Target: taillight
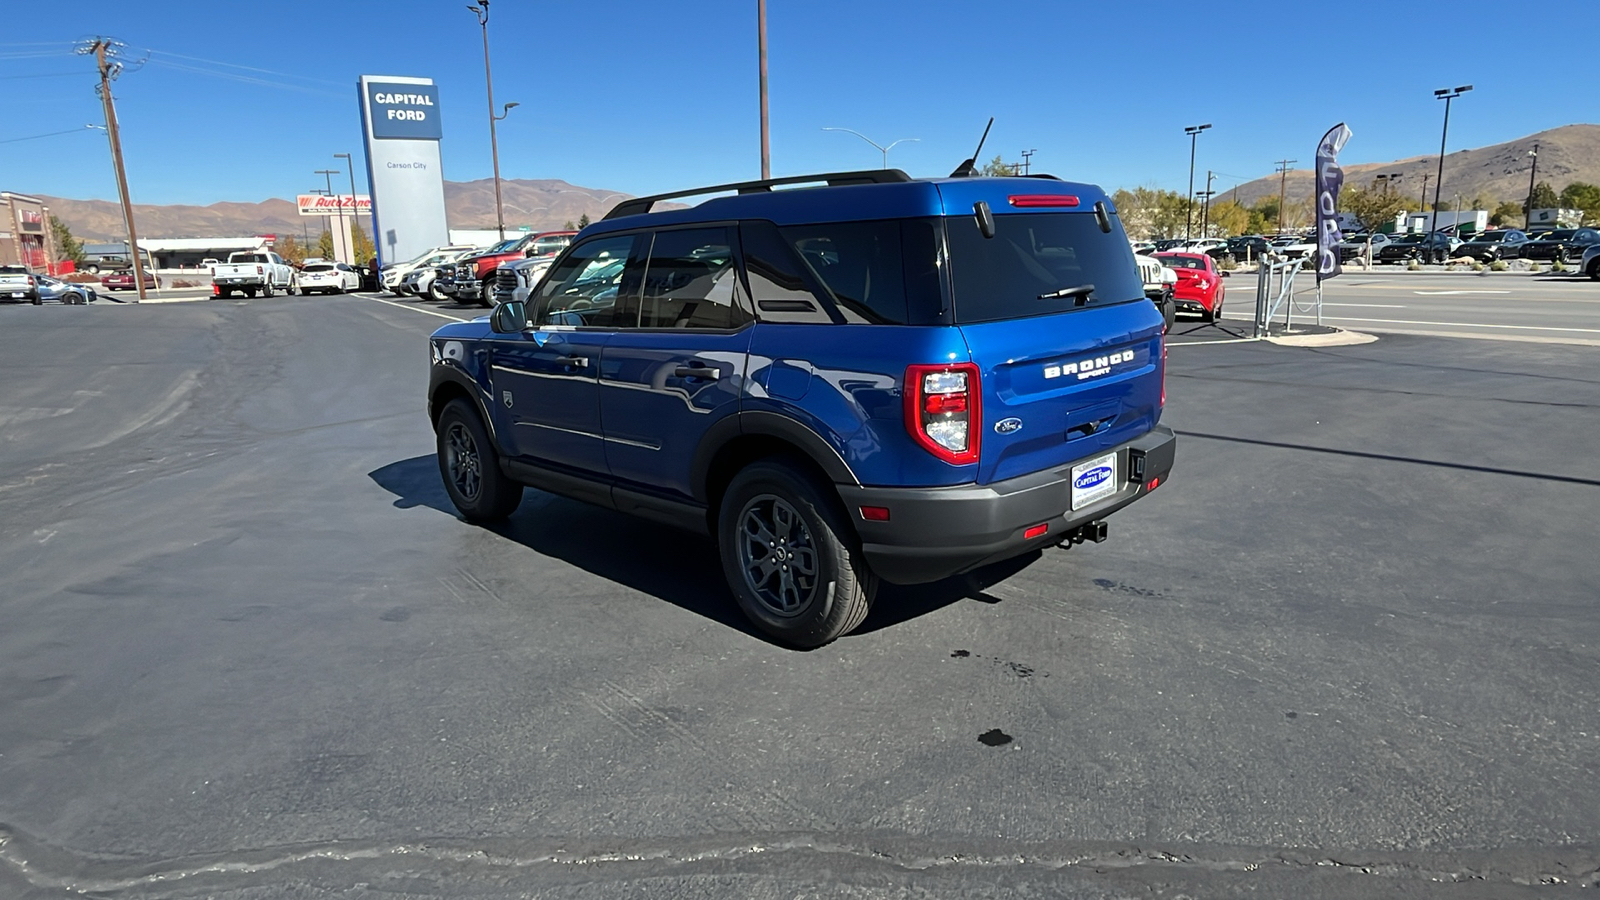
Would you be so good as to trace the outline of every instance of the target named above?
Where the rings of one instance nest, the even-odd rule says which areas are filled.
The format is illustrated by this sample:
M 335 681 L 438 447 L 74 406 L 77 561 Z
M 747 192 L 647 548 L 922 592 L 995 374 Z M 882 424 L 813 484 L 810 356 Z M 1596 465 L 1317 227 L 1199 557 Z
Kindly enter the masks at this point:
M 264 270 L 263 266 L 259 265 L 255 268 L 257 268 L 257 274 L 264 274 Z
M 911 365 L 906 370 L 904 392 L 905 427 L 917 443 L 937 457 L 952 464 L 972 463 L 978 460 L 981 441 L 981 395 L 980 371 L 977 365 L 970 363 L 941 365 Z

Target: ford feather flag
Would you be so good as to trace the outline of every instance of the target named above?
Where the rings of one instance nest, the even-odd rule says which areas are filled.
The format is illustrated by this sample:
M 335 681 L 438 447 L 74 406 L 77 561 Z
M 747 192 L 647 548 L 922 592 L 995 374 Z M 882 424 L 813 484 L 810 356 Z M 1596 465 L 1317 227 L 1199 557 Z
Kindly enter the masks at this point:
M 1316 272 L 1318 282 L 1342 274 L 1338 245 L 1342 239 L 1337 213 L 1338 196 L 1343 182 L 1343 173 L 1337 162 L 1338 154 L 1353 133 L 1341 122 L 1328 131 L 1319 144 L 1316 154 L 1316 212 L 1318 261 Z

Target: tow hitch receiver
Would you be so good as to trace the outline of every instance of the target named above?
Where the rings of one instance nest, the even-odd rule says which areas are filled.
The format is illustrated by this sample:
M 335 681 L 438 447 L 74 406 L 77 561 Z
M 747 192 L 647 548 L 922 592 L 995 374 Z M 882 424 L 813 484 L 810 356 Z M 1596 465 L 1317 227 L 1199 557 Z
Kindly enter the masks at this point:
M 1108 524 L 1104 521 L 1095 521 L 1080 526 L 1065 533 L 1056 546 L 1061 549 L 1069 549 L 1073 546 L 1087 541 L 1098 543 L 1104 542 L 1108 535 Z

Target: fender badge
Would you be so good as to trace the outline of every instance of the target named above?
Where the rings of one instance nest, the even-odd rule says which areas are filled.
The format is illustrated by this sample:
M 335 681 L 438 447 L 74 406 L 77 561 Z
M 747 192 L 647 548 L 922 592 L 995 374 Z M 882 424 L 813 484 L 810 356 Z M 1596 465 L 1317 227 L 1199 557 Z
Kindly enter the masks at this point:
M 1012 417 L 997 421 L 994 425 L 994 431 L 999 434 L 1011 434 L 1021 429 L 1023 424 L 1019 418 Z
M 511 391 L 502 391 L 502 400 L 505 407 L 511 408 L 513 404 L 513 396 Z

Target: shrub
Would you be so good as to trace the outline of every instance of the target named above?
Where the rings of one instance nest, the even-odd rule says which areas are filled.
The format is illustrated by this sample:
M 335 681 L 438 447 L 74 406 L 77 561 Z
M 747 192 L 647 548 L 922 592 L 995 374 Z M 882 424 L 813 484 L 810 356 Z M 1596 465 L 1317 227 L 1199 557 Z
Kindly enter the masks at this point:
M 1542 271 L 1542 267 L 1540 263 L 1534 260 L 1529 267 L 1529 271 L 1537 273 Z
M 1420 260 L 1413 258 L 1408 262 L 1407 269 L 1410 271 L 1421 271 L 1423 267 Z
M 1473 259 L 1469 264 L 1471 268 L 1474 272 L 1482 272 L 1486 269 L 1484 265 L 1480 260 Z
M 1232 254 L 1224 254 L 1217 263 L 1217 268 L 1222 271 L 1233 271 L 1239 269 L 1239 264 Z
M 1489 270 L 1497 272 L 1507 271 L 1509 268 L 1509 264 L 1506 260 L 1495 259 L 1490 265 Z
M 1569 271 L 1559 256 L 1551 262 L 1551 271 L 1557 273 Z

